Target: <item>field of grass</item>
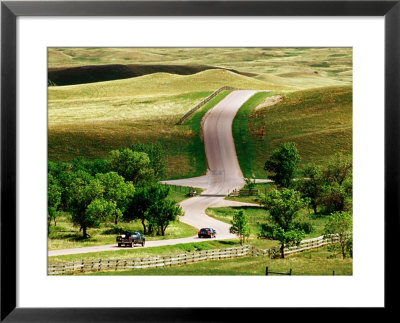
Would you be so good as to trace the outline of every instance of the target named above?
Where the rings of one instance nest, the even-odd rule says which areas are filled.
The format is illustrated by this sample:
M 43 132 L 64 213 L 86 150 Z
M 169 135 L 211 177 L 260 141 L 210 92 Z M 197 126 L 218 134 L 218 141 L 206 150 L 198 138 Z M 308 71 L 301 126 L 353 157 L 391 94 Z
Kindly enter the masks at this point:
M 135 142 L 157 142 L 161 143 L 166 155 L 167 163 L 167 178 L 189 177 L 202 175 L 207 168 L 203 142 L 200 136 L 200 122 L 205 112 L 229 94 L 229 91 L 224 91 L 211 100 L 198 111 L 182 125 L 176 124 L 180 117 L 202 99 L 212 92 L 201 92 L 180 96 L 175 103 L 170 103 L 177 109 L 173 116 L 166 116 L 162 113 L 157 114 L 151 110 L 151 104 L 147 102 L 148 108 L 148 115 L 144 114 L 142 119 L 130 120 L 101 121 L 89 123 L 85 122 L 49 124 L 48 145 L 50 160 L 57 160 L 68 161 L 79 155 L 83 155 L 87 158 L 105 158 L 111 150 L 128 146 Z M 182 110 L 185 101 L 186 108 Z
M 206 209 L 206 214 L 220 221 L 230 224 L 233 218 L 233 215 L 240 210 L 244 210 L 247 217 L 251 232 L 250 238 L 255 239 L 260 231 L 260 224 L 266 223 L 267 211 L 260 207 L 245 206 L 241 207 L 230 207 L 210 208 Z M 326 217 L 322 216 L 318 217 L 311 216 L 306 208 L 300 211 L 299 218 L 303 221 L 311 223 L 313 225 L 314 231 L 306 235 L 305 239 L 309 238 L 316 237 L 323 235 L 324 231 L 324 227 L 327 221 Z M 275 244 L 279 244 L 276 240 Z
M 260 93 L 242 106 L 233 123 L 233 133 L 238 157 L 244 176 L 248 177 L 253 174 L 258 178 L 266 178 L 266 174 L 263 169 L 265 161 L 269 158 L 273 151 L 285 142 L 291 141 L 295 142 L 301 158 L 300 166 L 312 162 L 318 164 L 325 164 L 335 152 L 352 153 L 352 89 L 349 85 L 345 87 L 328 87 L 299 91 L 283 95 L 280 102 L 270 106 L 256 109 L 263 97 Z
M 126 106 L 129 110 L 132 98 L 137 99 L 146 99 L 157 97 L 171 97 L 195 92 L 214 91 L 223 86 L 228 85 L 239 88 L 254 89 L 264 90 L 269 89 L 269 84 L 263 81 L 250 77 L 231 72 L 226 70 L 216 69 L 205 71 L 191 75 L 181 75 L 166 73 L 156 73 L 127 79 L 65 86 L 57 86 L 49 87 L 49 108 L 52 103 L 57 103 L 57 109 L 59 104 L 66 100 L 70 103 L 85 104 L 86 100 L 94 104 L 98 103 L 100 110 L 104 112 L 104 101 L 110 100 L 112 103 L 116 101 L 120 103 L 120 109 Z M 60 111 L 57 112 L 63 123 L 67 123 L 71 120 L 69 115 L 59 115 Z M 132 114 L 123 117 L 140 118 L 141 115 Z M 81 118 L 84 120 L 90 116 L 94 121 L 97 118 L 91 114 Z M 113 119 L 118 119 L 120 111 Z M 75 119 L 71 119 L 73 123 L 78 121 Z M 152 115 L 159 114 L 156 112 L 152 112 Z
M 56 256 L 48 257 L 49 263 L 55 263 L 75 261 L 99 259 L 121 259 L 142 258 L 160 255 L 180 254 L 181 253 L 202 250 L 219 249 L 239 246 L 239 242 L 236 240 L 206 240 L 201 242 L 180 244 L 165 246 L 140 248 L 142 247 L 129 248 L 129 247 L 120 249 L 113 251 L 94 252 L 90 253 Z
M 200 137 L 200 122 L 203 114 L 229 93 L 223 92 L 212 100 L 192 117 L 193 123 L 189 120 L 183 125 L 176 124 L 180 117 L 219 87 L 226 85 L 247 88 L 266 89 L 267 85 L 261 81 L 227 71 L 217 70 L 210 70 L 198 74 L 186 76 L 158 73 L 130 79 L 60 87 L 49 87 L 48 124 L 48 137 L 49 159 L 67 161 L 79 155 L 89 158 L 104 158 L 111 150 L 127 146 L 135 142 L 160 142 L 165 149 L 167 157 L 167 177 L 171 179 L 179 177 L 190 177 L 205 174 L 206 165 L 203 143 Z
M 213 66 L 208 66 L 174 65 L 167 65 L 125 64 L 109 64 L 107 65 L 96 65 L 72 67 L 60 68 L 49 68 L 48 75 L 49 84 L 53 86 L 58 86 L 80 84 L 115 80 L 136 77 L 160 72 L 165 73 L 183 75 L 189 75 L 212 69 L 221 69 Z M 228 69 L 229 71 L 248 76 L 255 76 L 255 74 L 249 73 L 241 73 L 233 69 Z
M 261 177 L 258 169 L 254 168 L 255 164 L 253 158 L 251 157 L 256 156 L 255 145 L 251 143 L 256 139 L 250 136 L 249 131 L 249 120 L 251 112 L 268 97 L 273 95 L 273 92 L 259 92 L 252 96 L 249 100 L 244 103 L 238 111 L 232 124 L 232 133 L 235 143 L 235 147 L 239 163 L 244 176 L 250 178 L 257 173 L 258 177 L 256 178 L 264 178 L 265 175 Z
M 239 201 L 239 202 L 250 203 L 258 204 L 258 197 L 257 195 L 255 196 L 229 196 L 225 197 L 226 200 Z M 273 183 L 258 183 L 254 186 L 253 190 L 256 190 L 261 193 L 265 193 L 272 188 L 276 188 L 276 185 Z M 243 190 L 248 190 L 248 186 L 246 184 L 243 188 Z
M 286 134 L 275 126 L 287 126 L 270 122 L 268 113 L 263 114 L 262 120 L 252 117 L 247 121 L 242 118 L 248 118 L 247 112 L 251 112 L 255 102 L 267 96 L 280 95 L 286 98 L 279 106 L 300 103 L 287 98 L 306 96 L 308 92 L 291 92 L 323 86 L 343 86 L 352 84 L 352 48 L 49 48 L 48 53 L 49 70 L 70 67 L 82 67 L 84 71 L 89 66 L 113 64 L 133 64 L 154 73 L 136 77 L 84 84 L 61 86 L 50 86 L 48 92 L 48 152 L 50 160 L 68 161 L 79 155 L 89 158 L 103 158 L 113 149 L 128 146 L 134 142 L 161 142 L 167 153 L 167 179 L 197 176 L 203 174 L 207 168 L 199 126 L 203 113 L 199 112 L 182 126 L 175 125 L 181 116 L 218 88 L 226 85 L 246 89 L 268 90 L 273 92 L 256 94 L 252 101 L 239 111 L 240 134 L 236 125 L 236 135 L 247 141 L 237 142 L 239 159 L 245 176 L 250 176 L 252 171 L 261 178 L 266 176 L 259 168 L 279 141 L 299 134 L 297 129 Z M 313 145 L 330 143 L 333 129 L 331 123 L 325 127 L 321 126 L 315 144 L 308 135 L 303 138 L 297 137 L 297 142 L 304 142 L 302 149 Z M 348 150 L 349 131 L 343 127 L 333 134 L 335 144 L 340 146 L 344 141 L 346 145 L 343 149 Z M 261 128 L 260 121 L 263 127 L 274 126 L 279 133 L 265 133 L 263 138 L 252 137 Z M 314 151 L 305 149 L 303 153 L 309 159 L 318 161 Z M 315 97 L 315 105 L 325 104 L 323 97 Z M 202 70 L 202 66 L 212 66 L 220 69 Z M 189 67 L 193 70 L 188 72 L 203 71 L 185 76 Z M 300 134 L 304 134 L 310 125 L 306 125 Z M 246 162 L 246 156 L 251 156 L 252 162 Z M 109 67 L 111 74 L 118 71 Z M 232 69 L 241 73 L 232 72 L 224 69 Z M 242 127 L 247 123 L 249 130 Z M 331 145 L 327 149 L 336 148 Z
M 204 276 L 219 275 L 265 275 L 265 269 L 267 265 L 270 271 L 286 273 L 292 268 L 292 275 L 332 275 L 334 270 L 336 275 L 352 275 L 352 259 L 331 258 L 331 253 L 325 248 L 304 252 L 287 257 L 284 259 L 271 259 L 264 257 L 247 257 L 232 259 L 208 261 L 173 267 L 147 268 L 122 271 L 115 271 L 92 273 L 87 275 L 200 275 Z
M 69 220 L 67 212 L 57 216 L 57 224 L 55 227 L 53 222 L 50 227 L 50 232 L 48 240 L 48 250 L 52 250 L 72 248 L 86 247 L 99 245 L 114 244 L 116 236 L 121 228 L 131 231 L 136 231 L 143 232 L 143 228 L 140 221 L 132 221 L 132 223 L 119 223 L 116 227 L 113 223 L 109 223 L 100 228 L 89 228 L 88 232 L 91 238 L 83 239 L 78 227 L 74 227 L 72 223 Z M 179 238 L 192 236 L 198 233 L 196 229 L 182 222 L 174 222 L 169 225 L 167 229 L 164 237 L 160 236 L 146 236 L 147 241 Z M 188 195 L 189 187 L 171 187 L 171 189 L 167 199 L 179 202 L 189 197 Z M 202 190 L 197 188 L 196 190 L 199 195 Z
M 48 250 L 54 250 L 104 245 L 115 244 L 116 237 L 119 233 L 120 228 L 127 229 L 125 230 L 143 232 L 143 227 L 139 221 L 133 221 L 128 224 L 124 223 L 120 223 L 116 226 L 112 223 L 106 224 L 99 228 L 92 228 L 88 229 L 89 238 L 85 239 L 82 238 L 82 232 L 79 231 L 79 227 L 74 227 L 68 218 L 68 214 L 63 215 L 58 217 L 56 227 L 52 224 L 50 227 L 50 233 L 48 239 Z M 170 239 L 188 237 L 196 235 L 197 231 L 196 229 L 184 223 L 178 221 L 170 224 L 166 230 L 165 236 L 150 236 L 146 235 L 146 240 L 148 241 Z
M 267 81 L 273 86 L 288 87 L 294 87 L 300 89 L 324 86 L 351 84 L 352 80 L 352 48 L 302 48 L 49 48 L 48 53 L 49 68 L 54 68 L 93 65 L 117 64 L 172 65 L 206 65 L 237 70 L 241 72 L 245 72 L 257 74 L 256 78 Z
M 185 199 L 189 198 L 190 187 L 180 186 L 170 185 L 166 185 L 170 187 L 170 191 L 168 196 L 167 199 L 175 201 L 178 203 L 184 200 Z M 197 195 L 200 195 L 203 190 L 199 188 L 194 188 L 194 191 L 195 189 Z

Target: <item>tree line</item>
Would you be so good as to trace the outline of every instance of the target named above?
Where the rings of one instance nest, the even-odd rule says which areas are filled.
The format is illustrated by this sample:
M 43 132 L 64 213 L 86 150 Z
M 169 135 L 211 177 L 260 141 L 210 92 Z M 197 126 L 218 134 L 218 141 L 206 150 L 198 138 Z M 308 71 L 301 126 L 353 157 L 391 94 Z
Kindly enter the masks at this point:
M 56 225 L 58 211 L 68 212 L 72 223 L 80 228 L 84 239 L 88 237 L 87 229 L 97 227 L 103 223 L 112 221 L 117 225 L 120 221 L 127 222 L 138 220 L 142 223 L 144 234 L 151 234 L 164 235 L 166 228 L 182 214 L 182 210 L 175 202 L 167 199 L 170 188 L 159 184 L 159 180 L 165 175 L 165 158 L 161 144 L 142 144 L 138 143 L 129 147 L 111 151 L 107 159 L 88 160 L 82 157 L 76 158 L 69 163 L 48 161 L 48 222 L 49 229 L 52 222 Z
M 300 159 L 295 143 L 289 142 L 283 144 L 273 152 L 270 158 L 265 162 L 264 169 L 268 173 L 268 178 L 274 181 L 276 188 L 269 190 L 266 194 L 260 193 L 258 197 L 259 203 L 268 211 L 267 222 L 260 225 L 259 238 L 278 240 L 280 244 L 281 257 L 284 258 L 284 246 L 299 245 L 304 236 L 313 230 L 312 224 L 299 218 L 299 211 L 306 207 L 310 208 L 316 216 L 328 216 L 325 228 L 325 235 L 336 233 L 339 237 L 339 248 L 343 258 L 348 255 L 352 256 L 352 240 L 351 236 L 352 224 L 352 156 L 339 153 L 335 154 L 325 167 L 312 164 L 305 165 L 302 178 L 294 179 L 298 171 Z M 240 211 L 233 217 L 231 232 L 238 234 L 241 243 L 251 234 L 244 211 Z M 250 179 L 245 179 L 248 186 L 254 186 L 255 182 Z

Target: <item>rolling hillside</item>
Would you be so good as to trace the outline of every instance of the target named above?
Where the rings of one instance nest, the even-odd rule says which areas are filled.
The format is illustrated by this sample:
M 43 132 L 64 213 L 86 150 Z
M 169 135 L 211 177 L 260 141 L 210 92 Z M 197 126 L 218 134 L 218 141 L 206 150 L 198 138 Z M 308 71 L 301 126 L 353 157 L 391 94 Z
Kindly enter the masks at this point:
M 268 99 L 266 95 L 253 98 L 253 102 L 242 107 L 235 119 L 233 125 L 236 148 L 240 164 L 245 176 L 250 177 L 253 173 L 259 178 L 266 177 L 263 169 L 265 161 L 269 158 L 273 151 L 284 142 L 292 141 L 296 143 L 301 157 L 301 165 L 311 162 L 319 164 L 325 163 L 335 152 L 352 153 L 352 87 L 347 86 L 343 87 L 327 87 L 295 92 L 283 95 L 280 102 L 256 109 L 263 101 Z
M 189 75 L 212 69 L 218 69 L 217 67 L 200 65 L 196 66 L 186 65 L 156 65 L 134 64 L 122 65 L 124 64 L 109 64 L 107 65 L 94 65 L 60 68 L 50 68 L 48 71 L 48 75 L 49 83 L 57 86 L 90 83 L 115 80 L 141 76 L 160 72 L 172 74 L 185 75 Z M 247 76 L 256 76 L 256 74 L 241 72 L 232 69 L 228 69 L 229 71 Z
M 323 163 L 333 151 L 351 152 L 352 120 L 352 48 L 48 48 L 49 73 L 57 72 L 61 78 L 70 82 L 95 82 L 89 83 L 48 87 L 48 147 L 49 159 L 68 161 L 79 155 L 89 158 L 103 158 L 111 150 L 129 145 L 133 142 L 161 142 L 167 151 L 169 178 L 173 178 L 200 175 L 206 167 L 199 129 L 192 121 L 180 126 L 175 125 L 181 116 L 218 88 L 228 85 L 236 88 L 272 91 L 260 93 L 240 110 L 234 124 L 235 137 L 240 162 L 246 177 L 254 172 L 260 177 L 264 177 L 263 166 L 272 151 L 282 142 L 292 140 L 298 144 L 303 164 L 308 161 Z M 272 105 L 253 111 L 269 97 L 283 98 Z M 200 111 L 193 119 L 200 123 L 204 111 Z
M 350 85 L 352 81 L 352 48 L 310 48 L 306 47 L 298 48 L 208 48 L 203 48 L 49 48 L 48 53 L 49 69 L 73 67 L 83 67 L 99 65 L 118 64 L 126 65 L 133 64 L 140 64 L 150 66 L 180 65 L 193 66 L 211 66 L 219 68 L 232 69 L 260 79 L 276 76 L 280 79 L 278 84 L 288 86 L 299 85 L 298 89 L 305 88 L 302 80 L 307 74 L 305 81 L 310 84 L 306 88 L 333 85 Z M 331 80 L 341 82 L 341 84 L 335 84 L 317 83 Z M 159 68 L 156 72 L 170 72 Z M 316 82 L 310 83 L 314 77 Z
M 264 90 L 269 89 L 269 85 L 265 82 L 224 70 L 208 70 L 203 72 L 186 76 L 163 73 L 157 73 L 128 79 L 77 85 L 49 87 L 48 94 L 48 134 L 48 147 L 49 159 L 68 161 L 79 155 L 89 158 L 104 158 L 113 149 L 129 146 L 134 142 L 161 142 L 167 153 L 168 165 L 168 174 L 170 178 L 200 175 L 206 171 L 206 162 L 204 156 L 204 147 L 199 139 L 200 121 L 195 125 L 189 122 L 181 126 L 175 125 L 180 117 L 215 90 L 225 85 L 241 88 L 250 88 Z

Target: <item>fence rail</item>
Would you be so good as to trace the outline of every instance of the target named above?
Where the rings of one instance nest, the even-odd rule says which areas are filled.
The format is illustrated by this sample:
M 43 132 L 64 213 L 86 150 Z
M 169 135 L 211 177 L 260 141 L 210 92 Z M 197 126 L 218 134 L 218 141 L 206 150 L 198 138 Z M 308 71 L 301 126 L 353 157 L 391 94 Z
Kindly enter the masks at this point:
M 192 114 L 217 95 L 221 92 L 223 91 L 230 90 L 239 90 L 236 88 L 228 86 L 225 86 L 220 88 L 214 92 L 209 96 L 204 99 L 193 108 L 183 115 L 178 122 L 179 125 L 183 123 L 185 119 L 186 119 Z
M 246 189 L 242 189 L 240 190 L 236 189 L 229 193 L 229 196 L 257 196 L 260 192 L 266 194 L 267 192 L 267 188 L 263 189 L 250 189 L 252 190 Z
M 244 245 L 244 246 L 219 249 L 204 250 L 178 254 L 152 257 L 128 259 L 103 259 L 84 261 L 79 261 L 64 263 L 54 263 L 48 264 L 48 275 L 61 275 L 113 270 L 165 267 L 179 265 L 183 265 L 202 261 L 233 258 L 247 256 L 257 256 L 272 258 L 280 257 L 280 246 L 268 249 L 261 249 L 251 245 Z M 338 239 L 337 235 L 332 235 L 326 238 L 322 236 L 315 238 L 301 241 L 300 246 L 285 247 L 285 255 L 321 247 L 329 244 L 336 243 Z

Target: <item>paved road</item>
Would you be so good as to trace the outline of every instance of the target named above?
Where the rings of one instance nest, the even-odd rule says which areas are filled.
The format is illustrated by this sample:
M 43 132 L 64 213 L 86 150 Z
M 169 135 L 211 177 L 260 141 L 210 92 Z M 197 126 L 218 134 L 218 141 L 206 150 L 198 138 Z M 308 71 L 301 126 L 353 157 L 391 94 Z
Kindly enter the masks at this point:
M 225 200 L 223 197 L 234 189 L 239 189 L 244 186 L 243 175 L 238 162 L 232 132 L 232 122 L 237 112 L 243 103 L 247 101 L 257 91 L 239 90 L 231 93 L 222 100 L 213 108 L 207 114 L 203 126 L 203 132 L 208 168 L 206 175 L 187 179 L 168 181 L 164 181 L 164 183 L 187 186 L 197 187 L 205 189 L 201 196 L 190 198 L 185 200 L 180 203 L 185 214 L 180 220 L 198 229 L 202 227 L 211 227 L 217 230 L 217 239 L 226 239 L 235 238 L 236 236 L 229 233 L 229 224 L 214 219 L 206 215 L 205 211 L 207 207 L 255 205 Z M 94 252 L 120 249 L 115 245 L 109 245 L 105 246 L 87 247 L 82 248 L 48 251 L 49 256 Z M 168 245 L 172 245 L 180 243 L 199 241 L 199 237 L 195 236 L 186 238 L 154 241 L 147 241 L 145 247 Z
M 177 180 L 163 181 L 163 183 L 177 185 L 197 187 L 205 189 L 202 195 L 220 195 L 225 196 L 234 189 L 238 189 L 244 186 L 243 174 L 240 168 L 237 157 L 232 132 L 232 122 L 241 105 L 258 91 L 241 90 L 232 92 L 207 113 L 203 126 L 203 132 L 205 148 L 208 165 L 208 169 L 205 176 Z

